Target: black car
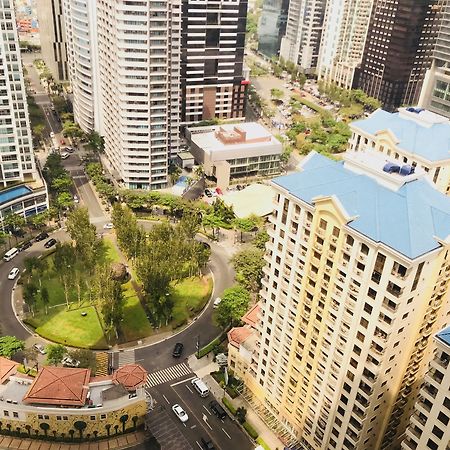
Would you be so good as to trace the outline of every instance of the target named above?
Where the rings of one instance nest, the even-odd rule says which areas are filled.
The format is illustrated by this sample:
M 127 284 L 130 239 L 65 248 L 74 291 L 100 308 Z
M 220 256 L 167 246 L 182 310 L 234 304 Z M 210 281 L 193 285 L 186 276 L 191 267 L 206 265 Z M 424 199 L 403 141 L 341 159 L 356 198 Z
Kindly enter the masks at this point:
M 202 448 L 205 450 L 216 450 L 216 448 L 211 440 L 207 440 L 202 437 L 201 440 Z
M 205 189 L 204 194 L 208 197 L 212 197 L 213 195 L 213 194 L 210 189 Z
M 224 420 L 227 416 L 226 412 L 216 400 L 214 400 L 209 403 L 209 406 L 211 410 L 219 419 Z
M 49 240 L 44 244 L 44 247 L 48 249 L 49 248 L 53 246 L 57 243 L 56 239 L 53 238 Z
M 183 347 L 184 347 L 182 343 L 176 343 L 172 354 L 173 357 L 177 357 L 177 358 L 181 356 L 183 351 Z
M 49 237 L 48 233 L 44 232 L 42 232 L 36 236 L 35 241 L 38 242 L 43 240 Z
M 31 242 L 33 241 L 29 241 L 27 242 L 26 242 L 20 245 L 18 249 L 20 250 L 18 251 L 23 251 L 31 247 L 33 243 Z

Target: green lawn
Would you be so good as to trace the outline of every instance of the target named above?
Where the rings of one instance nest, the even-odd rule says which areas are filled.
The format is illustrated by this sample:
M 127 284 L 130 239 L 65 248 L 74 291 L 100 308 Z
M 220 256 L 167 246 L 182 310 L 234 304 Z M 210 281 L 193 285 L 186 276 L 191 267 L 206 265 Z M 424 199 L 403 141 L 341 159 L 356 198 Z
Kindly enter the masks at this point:
M 213 284 L 211 276 L 207 276 L 202 278 L 194 277 L 185 279 L 175 285 L 173 289 L 173 294 L 174 306 L 172 314 L 173 316 L 173 328 L 176 328 L 186 323 L 189 318 L 200 312 L 209 299 L 211 295 Z
M 63 306 L 50 309 L 48 315 L 41 313 L 36 314 L 34 318 L 31 317 L 25 322 L 36 328 L 36 332 L 43 337 L 58 343 L 79 347 L 102 349 L 107 348 L 107 344 L 105 340 L 103 331 L 98 316 L 94 307 L 90 306 L 69 310 Z M 81 315 L 82 311 L 88 314 L 84 317 Z
M 117 247 L 110 236 L 104 236 L 103 238 L 103 242 L 105 249 L 105 255 L 106 259 L 112 262 L 121 262 L 122 260 L 121 256 Z

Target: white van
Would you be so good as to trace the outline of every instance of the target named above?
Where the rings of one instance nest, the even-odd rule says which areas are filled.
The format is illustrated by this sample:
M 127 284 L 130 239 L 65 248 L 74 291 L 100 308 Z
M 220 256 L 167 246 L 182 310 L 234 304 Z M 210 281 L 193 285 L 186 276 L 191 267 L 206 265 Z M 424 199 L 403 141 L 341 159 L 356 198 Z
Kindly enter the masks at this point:
M 3 256 L 4 261 L 9 261 L 15 257 L 19 252 L 19 251 L 16 247 L 12 248 L 7 252 L 5 253 L 4 258 Z
M 196 378 L 192 380 L 191 383 L 194 388 L 199 394 L 202 397 L 207 397 L 209 394 L 209 390 L 206 384 L 199 378 Z

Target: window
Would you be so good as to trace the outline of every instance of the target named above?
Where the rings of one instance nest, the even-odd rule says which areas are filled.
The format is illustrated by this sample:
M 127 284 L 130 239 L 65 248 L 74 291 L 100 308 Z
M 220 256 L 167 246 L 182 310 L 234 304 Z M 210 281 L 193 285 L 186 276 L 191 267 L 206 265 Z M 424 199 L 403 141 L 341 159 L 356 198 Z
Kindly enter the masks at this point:
M 432 432 L 432 433 L 440 439 L 442 438 L 444 433 L 443 432 L 441 429 L 436 426 L 434 426 Z
M 445 414 L 442 412 L 440 412 L 438 416 L 438 420 L 444 424 L 445 425 L 447 425 L 449 421 L 449 417 Z
M 91 415 L 90 418 L 90 420 L 95 421 L 96 420 L 96 416 L 95 415 Z
M 3 414 L 5 417 L 9 417 L 9 411 L 4 410 L 3 413 Z
M 19 417 L 17 412 L 13 412 L 13 416 L 14 418 L 18 418 Z
M 432 439 L 428 439 L 427 444 L 427 448 L 431 449 L 432 450 L 438 450 L 438 446 Z

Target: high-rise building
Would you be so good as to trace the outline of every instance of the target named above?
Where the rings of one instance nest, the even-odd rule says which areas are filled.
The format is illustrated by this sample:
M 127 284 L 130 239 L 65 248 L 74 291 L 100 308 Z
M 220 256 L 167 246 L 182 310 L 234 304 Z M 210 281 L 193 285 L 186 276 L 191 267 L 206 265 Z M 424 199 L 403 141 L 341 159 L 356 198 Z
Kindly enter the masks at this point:
M 181 108 L 183 125 L 215 118 L 222 119 L 235 119 L 244 118 L 246 93 L 248 82 L 243 75 L 243 66 L 247 9 L 247 0 L 234 0 L 225 2 L 200 0 L 183 0 L 182 5 L 181 79 L 182 93 L 182 103 Z
M 328 83 L 331 82 L 350 90 L 354 84 L 355 69 L 361 64 L 373 4 L 373 0 L 331 0 L 327 2 L 323 27 L 317 73 L 319 78 Z
M 439 30 L 433 55 L 431 68 L 427 71 L 420 95 L 419 105 L 430 110 L 446 116 L 450 118 L 450 3 L 446 0 L 440 0 L 439 5 Z
M 439 332 L 434 338 L 435 348 L 435 355 L 429 366 L 429 370 L 425 377 L 418 401 L 406 432 L 406 436 L 402 444 L 402 450 L 419 450 L 423 449 L 448 450 L 450 441 L 450 429 L 448 425 L 450 421 L 450 370 L 449 366 L 450 358 L 450 327 Z M 446 276 L 450 278 L 450 266 L 446 267 Z
M 274 212 L 270 219 L 269 235 L 261 294 L 261 312 L 257 327 L 259 336 L 252 352 L 250 340 L 246 341 L 245 355 L 251 359 L 244 377 L 246 397 L 291 447 L 312 450 L 366 450 L 399 448 L 399 437 L 404 433 L 428 360 L 431 334 L 442 327 L 450 307 L 444 299 L 449 289 L 448 268 L 450 264 L 449 240 L 450 230 L 450 199 L 438 191 L 420 174 L 408 172 L 404 175 L 385 172 L 386 157 L 376 151 L 348 152 L 344 162 L 336 162 L 313 152 L 304 160 L 300 172 L 274 179 L 271 183 L 275 190 Z
M 56 80 L 63 81 L 68 80 L 67 65 L 67 60 L 63 12 L 62 5 L 62 0 L 41 0 L 37 9 L 38 14 L 40 39 L 42 56 L 47 66 Z
M 73 94 L 73 107 L 75 120 L 86 133 L 99 128 L 99 102 L 98 95 L 100 87 L 99 85 L 97 59 L 98 55 L 96 23 L 96 2 L 89 0 L 62 0 L 68 67 L 68 74 Z
M 438 20 L 435 20 L 439 11 L 438 0 L 399 0 L 394 2 L 389 0 L 374 0 L 362 63 L 358 72 L 357 86 L 363 90 L 369 95 L 380 100 L 386 110 L 393 110 L 403 104 L 417 104 L 423 79 L 426 71 L 430 66 L 438 28 Z
M 326 0 L 290 0 L 286 29 L 286 33 L 281 42 L 280 56 L 286 60 L 295 63 L 303 73 L 314 73 L 317 66 L 321 37 L 325 10 Z
M 29 216 L 46 209 L 48 205 L 46 187 L 37 169 L 33 149 L 32 137 L 28 111 L 27 101 L 14 7 L 13 0 L 0 0 L 0 23 L 2 31 L 0 39 L 0 133 L 2 137 L 0 141 L 0 183 L 1 187 L 0 198 L 0 219 L 3 219 L 6 214 L 15 213 Z
M 258 51 L 269 58 L 276 57 L 279 55 L 281 42 L 282 37 L 285 35 L 289 4 L 289 0 L 264 0 L 258 27 Z

